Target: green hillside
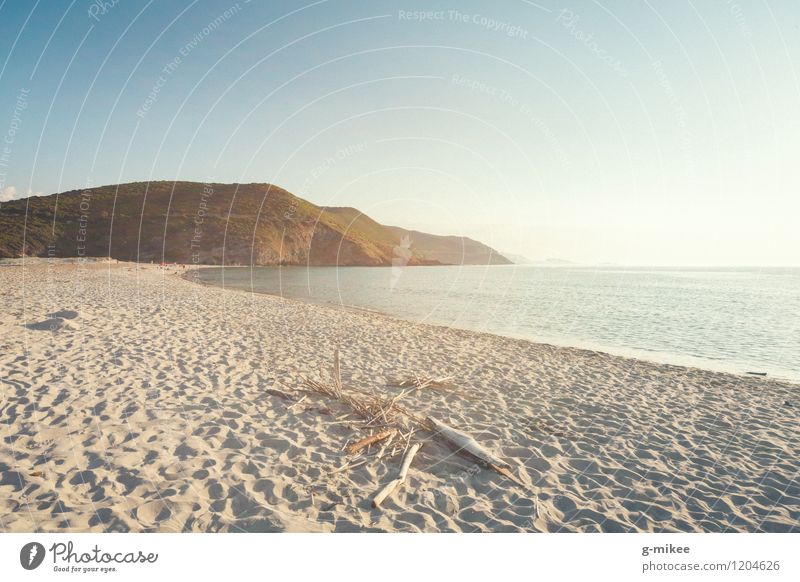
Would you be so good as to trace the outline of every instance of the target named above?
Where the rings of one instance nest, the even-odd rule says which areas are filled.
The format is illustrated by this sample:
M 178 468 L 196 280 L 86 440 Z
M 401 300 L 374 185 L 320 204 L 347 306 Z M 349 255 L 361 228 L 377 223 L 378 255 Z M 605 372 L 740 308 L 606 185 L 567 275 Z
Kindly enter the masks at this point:
M 280 187 L 268 184 L 206 184 L 191 182 L 139 182 L 74 191 L 7 202 L 0 206 L 0 258 L 27 256 L 80 257 L 110 257 L 127 261 L 246 265 L 390 265 L 403 234 L 410 233 L 412 241 L 409 264 L 480 264 L 509 262 L 489 247 L 463 237 L 443 237 L 383 226 L 352 208 L 322 208 L 295 196 Z

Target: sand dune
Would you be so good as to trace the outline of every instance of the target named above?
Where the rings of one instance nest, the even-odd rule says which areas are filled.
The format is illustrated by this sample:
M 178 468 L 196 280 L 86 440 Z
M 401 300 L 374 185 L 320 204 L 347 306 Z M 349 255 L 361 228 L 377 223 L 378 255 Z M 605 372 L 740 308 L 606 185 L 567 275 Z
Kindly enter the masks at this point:
M 196 285 L 179 277 L 180 270 L 123 264 L 26 261 L 25 268 L 12 261 L 0 266 L 2 327 L 0 421 L 0 531 L 790 531 L 800 519 L 798 386 L 765 379 L 722 374 L 401 321 L 376 314 L 342 310 Z M 344 446 L 366 434 L 341 405 L 312 396 L 296 404 L 303 376 L 319 376 L 340 347 L 344 374 L 348 386 L 397 394 L 391 380 L 410 372 L 455 376 L 459 390 L 415 392 L 408 405 L 471 433 L 487 448 L 505 457 L 531 486 L 525 489 L 429 440 L 413 463 L 407 482 L 378 509 L 370 508 L 371 496 L 397 472 L 399 457 L 332 473 L 348 461 Z

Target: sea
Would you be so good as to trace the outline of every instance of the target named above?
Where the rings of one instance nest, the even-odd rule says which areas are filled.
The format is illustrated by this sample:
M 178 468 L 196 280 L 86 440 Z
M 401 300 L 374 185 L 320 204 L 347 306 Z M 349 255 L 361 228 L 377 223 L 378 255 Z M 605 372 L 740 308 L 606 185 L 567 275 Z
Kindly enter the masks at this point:
M 800 268 L 675 268 L 502 265 L 498 266 L 314 267 L 215 267 L 199 269 L 197 277 L 205 283 L 351 309 L 371 310 L 415 322 L 455 327 L 557 345 L 595 350 L 653 361 L 744 374 L 758 374 L 800 383 Z

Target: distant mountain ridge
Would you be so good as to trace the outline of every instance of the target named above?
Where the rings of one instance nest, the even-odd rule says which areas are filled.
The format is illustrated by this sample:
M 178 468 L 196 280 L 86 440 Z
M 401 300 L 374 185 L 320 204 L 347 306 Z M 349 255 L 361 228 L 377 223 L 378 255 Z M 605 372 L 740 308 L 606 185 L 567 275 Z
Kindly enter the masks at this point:
M 269 184 L 212 184 L 161 181 L 112 185 L 11 201 L 0 205 L 0 258 L 27 256 L 52 257 L 108 256 L 127 261 L 241 265 L 389 266 L 393 264 L 424 265 L 451 264 L 510 264 L 509 260 L 490 247 L 466 237 L 436 235 L 382 225 L 354 208 L 317 206 L 277 186 Z

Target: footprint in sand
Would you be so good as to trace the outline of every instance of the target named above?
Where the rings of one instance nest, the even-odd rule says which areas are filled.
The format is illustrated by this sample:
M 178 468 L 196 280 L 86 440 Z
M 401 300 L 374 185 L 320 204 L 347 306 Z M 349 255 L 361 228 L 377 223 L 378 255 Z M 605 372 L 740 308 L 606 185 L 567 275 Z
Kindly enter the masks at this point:
M 32 323 L 25 324 L 25 327 L 30 330 L 39 331 L 56 331 L 62 328 L 65 324 L 65 320 L 58 318 L 51 318 L 40 322 Z
M 77 311 L 71 310 L 62 310 L 47 314 L 47 317 L 55 319 L 65 319 L 72 320 L 77 318 L 79 314 Z
M 79 313 L 70 309 L 63 309 L 46 315 L 47 319 L 33 323 L 26 323 L 25 328 L 35 331 L 57 331 L 64 328 L 73 329 L 77 328 L 77 322 L 72 322 L 73 319 L 77 319 Z
M 185 502 L 174 502 L 166 500 L 152 500 L 136 507 L 131 514 L 145 527 L 157 527 L 161 529 L 165 528 L 171 531 L 180 531 L 180 525 L 184 523 L 194 509 L 197 509 L 191 503 Z
M 144 526 L 154 526 L 170 518 L 172 514 L 169 505 L 165 502 L 160 500 L 156 500 L 144 504 L 135 509 L 135 516 Z
M 37 331 L 57 331 L 64 328 L 71 329 L 77 329 L 79 326 L 75 320 L 78 316 L 79 312 L 72 310 L 61 310 L 45 315 L 48 319 L 38 322 L 25 324 L 26 329 Z

